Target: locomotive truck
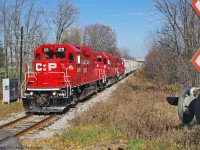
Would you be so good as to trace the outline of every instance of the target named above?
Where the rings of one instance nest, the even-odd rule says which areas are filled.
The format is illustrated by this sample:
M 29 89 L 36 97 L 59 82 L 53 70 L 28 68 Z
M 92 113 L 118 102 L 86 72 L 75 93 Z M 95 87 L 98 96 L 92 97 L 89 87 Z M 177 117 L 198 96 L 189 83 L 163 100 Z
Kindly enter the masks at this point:
M 75 104 L 78 100 L 82 99 L 95 92 L 103 90 L 107 86 L 111 85 L 121 79 L 132 71 L 136 69 L 142 65 L 139 62 L 118 58 L 110 54 L 103 52 L 98 53 L 88 46 L 84 46 L 82 47 L 71 44 L 43 44 L 38 47 L 34 52 L 34 58 L 32 63 L 26 63 L 25 79 L 22 85 L 22 94 L 23 106 L 26 112 L 40 112 L 44 113 L 55 112 L 62 112 L 68 105 Z M 127 64 L 132 64 L 130 69 Z

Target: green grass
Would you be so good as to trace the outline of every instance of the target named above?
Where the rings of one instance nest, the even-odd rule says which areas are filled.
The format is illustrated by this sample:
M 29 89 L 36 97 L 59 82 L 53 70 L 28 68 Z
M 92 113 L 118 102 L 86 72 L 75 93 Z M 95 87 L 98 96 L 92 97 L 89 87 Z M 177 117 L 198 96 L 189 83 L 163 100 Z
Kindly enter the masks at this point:
M 111 141 L 123 139 L 124 136 L 122 134 L 119 130 L 113 128 L 109 128 L 109 129 L 100 125 L 95 125 L 91 126 L 82 126 L 72 127 L 61 135 L 60 140 L 63 141 L 69 141 L 74 143 L 78 143 L 81 145 L 89 146 L 90 145 L 94 143 L 100 143 L 104 141 Z
M 152 150 L 163 150 L 164 148 L 163 144 L 158 140 L 160 139 L 156 140 L 150 140 L 144 139 L 146 140 L 142 139 L 134 138 L 129 138 L 128 141 L 128 150 L 141 150 L 145 149 Z

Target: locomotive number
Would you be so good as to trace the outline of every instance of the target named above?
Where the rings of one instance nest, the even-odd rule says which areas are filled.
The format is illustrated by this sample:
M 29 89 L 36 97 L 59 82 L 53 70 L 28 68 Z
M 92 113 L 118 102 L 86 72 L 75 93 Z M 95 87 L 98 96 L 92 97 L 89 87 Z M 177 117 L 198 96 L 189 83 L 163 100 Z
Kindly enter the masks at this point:
M 43 71 L 41 70 L 46 71 L 48 69 L 48 71 L 52 71 L 51 70 L 56 68 L 57 66 L 57 64 L 55 63 L 48 63 L 48 68 L 47 68 L 46 64 L 38 63 L 36 63 L 36 71 Z

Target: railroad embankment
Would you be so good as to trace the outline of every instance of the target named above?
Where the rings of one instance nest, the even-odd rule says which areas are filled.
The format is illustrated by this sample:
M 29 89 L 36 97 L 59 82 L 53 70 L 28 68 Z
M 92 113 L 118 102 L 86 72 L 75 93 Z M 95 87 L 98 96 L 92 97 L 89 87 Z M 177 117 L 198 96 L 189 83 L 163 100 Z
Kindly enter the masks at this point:
M 121 84 L 110 96 L 107 100 L 94 106 L 71 121 L 71 126 L 68 130 L 56 135 L 52 138 L 46 139 L 30 140 L 33 142 L 23 141 L 24 145 L 32 147 L 37 146 L 41 147 L 46 146 L 49 148 L 56 149 L 98 149 L 100 148 L 105 149 L 117 149 L 119 148 L 126 149 L 199 149 L 200 143 L 199 144 L 200 134 L 200 128 L 194 120 L 190 125 L 186 126 L 181 123 L 178 118 L 176 107 L 170 106 L 166 101 L 166 97 L 170 95 L 175 95 L 180 87 L 174 85 L 168 86 L 160 84 L 156 84 L 149 81 L 144 77 L 142 71 L 138 71 L 128 77 L 125 83 Z

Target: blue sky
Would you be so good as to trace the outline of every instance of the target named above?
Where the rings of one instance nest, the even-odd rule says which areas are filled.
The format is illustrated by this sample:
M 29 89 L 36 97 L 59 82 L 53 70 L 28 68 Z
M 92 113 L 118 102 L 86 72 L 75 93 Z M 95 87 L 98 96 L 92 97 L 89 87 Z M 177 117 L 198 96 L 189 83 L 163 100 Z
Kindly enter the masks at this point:
M 147 53 L 147 46 L 146 41 L 149 34 L 155 30 L 158 26 L 159 21 L 156 21 L 158 17 L 155 13 L 155 10 L 153 0 L 71 0 L 74 6 L 78 9 L 80 13 L 80 17 L 77 24 L 78 26 L 83 27 L 87 25 L 96 23 L 109 25 L 117 34 L 118 43 L 118 47 L 122 48 L 126 48 L 130 50 L 130 54 L 134 57 L 139 58 L 144 58 Z M 55 4 L 55 0 L 47 1 L 49 0 L 43 0 L 49 3 Z

